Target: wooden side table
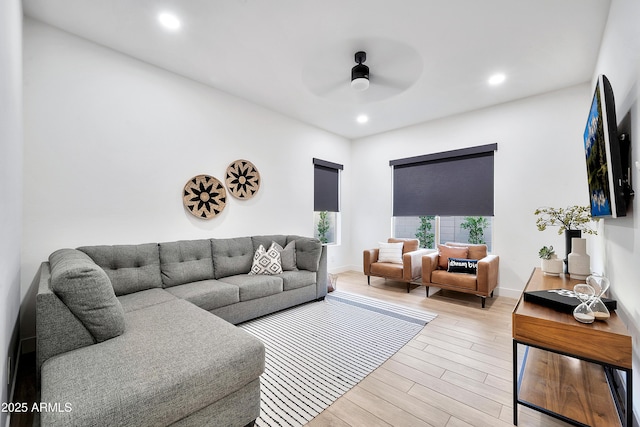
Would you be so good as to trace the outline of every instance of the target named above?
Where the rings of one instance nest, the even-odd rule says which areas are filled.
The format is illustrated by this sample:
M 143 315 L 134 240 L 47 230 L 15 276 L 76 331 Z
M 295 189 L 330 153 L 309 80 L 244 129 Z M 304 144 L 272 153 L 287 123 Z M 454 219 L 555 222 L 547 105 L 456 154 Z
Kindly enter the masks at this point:
M 569 314 L 527 301 L 521 296 L 512 314 L 513 360 L 513 397 L 514 425 L 518 422 L 518 403 L 577 426 L 632 426 L 632 336 L 614 311 L 608 321 L 597 321 L 591 324 L 579 323 Z M 545 275 L 536 267 L 523 291 L 530 291 L 552 289 L 573 289 L 574 285 L 585 281 L 573 280 L 564 275 L 557 277 Z M 616 379 L 616 370 L 624 372 L 626 385 L 624 391 Z M 520 370 L 518 360 L 518 345 L 526 345 Z

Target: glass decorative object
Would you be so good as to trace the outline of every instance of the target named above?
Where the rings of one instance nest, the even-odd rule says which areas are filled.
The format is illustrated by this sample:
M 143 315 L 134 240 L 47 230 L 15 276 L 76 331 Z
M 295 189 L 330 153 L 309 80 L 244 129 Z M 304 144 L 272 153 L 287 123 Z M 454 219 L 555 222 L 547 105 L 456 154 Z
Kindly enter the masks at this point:
M 611 282 L 605 277 L 597 274 L 593 274 L 588 276 L 585 283 L 594 289 L 595 294 L 589 303 L 589 306 L 593 313 L 596 320 L 607 320 L 610 316 L 610 312 L 602 300 L 603 297 L 609 288 Z
M 337 283 L 338 275 L 329 273 L 328 276 L 329 281 L 328 286 L 328 292 L 332 292 L 337 289 Z
M 589 285 L 585 284 L 578 284 L 574 286 L 574 291 L 581 302 L 574 310 L 573 313 L 574 318 L 579 322 L 588 324 L 594 322 L 595 318 L 594 314 L 592 310 L 589 305 L 592 299 L 595 295 L 595 289 Z

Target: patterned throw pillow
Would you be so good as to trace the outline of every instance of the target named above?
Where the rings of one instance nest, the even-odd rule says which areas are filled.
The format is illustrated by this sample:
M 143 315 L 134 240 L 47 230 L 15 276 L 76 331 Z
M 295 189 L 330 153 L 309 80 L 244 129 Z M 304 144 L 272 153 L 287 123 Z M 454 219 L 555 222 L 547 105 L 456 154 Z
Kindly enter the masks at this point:
M 254 255 L 251 269 L 248 274 L 253 275 L 272 275 L 281 274 L 283 271 L 281 265 L 281 258 L 280 253 L 275 246 L 274 242 L 266 251 L 263 245 L 259 246 Z
M 449 258 L 447 271 L 452 273 L 456 273 L 477 274 L 477 270 L 478 260 L 465 259 L 453 258 Z
M 402 258 L 403 242 L 391 243 L 379 242 L 379 249 L 378 262 L 386 262 L 399 264 L 403 264 Z

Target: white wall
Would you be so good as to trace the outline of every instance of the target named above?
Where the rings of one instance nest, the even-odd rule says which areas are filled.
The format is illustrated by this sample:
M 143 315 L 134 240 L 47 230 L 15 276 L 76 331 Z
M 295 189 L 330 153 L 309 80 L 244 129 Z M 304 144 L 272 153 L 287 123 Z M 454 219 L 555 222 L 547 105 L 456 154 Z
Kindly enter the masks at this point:
M 352 158 L 358 161 L 353 163 L 352 178 L 353 192 L 352 211 L 354 221 L 352 232 L 352 263 L 355 269 L 361 269 L 361 249 L 377 246 L 377 242 L 387 238 L 391 232 L 391 170 L 389 160 L 493 143 L 498 144 L 494 165 L 495 179 L 495 205 L 493 253 L 500 255 L 500 281 L 497 294 L 518 297 L 533 268 L 539 265 L 538 250 L 541 246 L 550 244 L 564 252 L 564 236 L 558 236 L 555 228 L 540 233 L 535 226 L 534 210 L 541 206 L 565 207 L 569 205 L 588 203 L 588 194 L 582 136 L 590 103 L 591 90 L 587 83 L 551 93 L 426 123 L 387 133 L 354 141 L 352 147 Z
M 594 76 L 594 86 L 596 75 L 605 74 L 611 83 L 615 98 L 617 121 L 622 124 L 619 130 L 629 133 L 631 137 L 632 148 L 631 152 L 632 164 L 640 160 L 640 115 L 639 111 L 640 85 L 640 27 L 637 22 L 640 15 L 640 3 L 636 0 L 613 0 Z M 605 274 L 610 278 L 612 291 L 619 304 L 618 311 L 633 335 L 634 345 L 633 363 L 634 375 L 633 381 L 637 388 L 640 383 L 640 356 L 638 352 L 638 340 L 640 336 L 640 266 L 638 254 L 640 247 L 640 211 L 638 204 L 640 193 L 640 172 L 634 165 L 632 169 L 632 186 L 637 193 L 625 218 L 604 220 L 602 236 L 596 249 L 598 258 L 603 261 Z M 634 395 L 634 410 L 636 421 L 640 416 L 640 397 L 637 391 Z
M 20 0 L 5 0 L 0 3 L 0 201 L 0 358 L 0 403 L 8 401 L 9 391 L 7 385 L 7 360 L 15 350 L 14 332 L 17 337 L 17 331 L 20 301 L 20 259 L 22 208 L 21 198 L 22 182 L 22 94 L 21 34 L 22 12 Z M 7 414 L 0 411 L 0 426 L 5 425 Z M 15 356 L 12 360 L 12 370 L 15 365 Z
M 39 264 L 55 249 L 84 245 L 158 242 L 185 239 L 283 233 L 313 236 L 313 157 L 344 164 L 343 185 L 343 228 L 348 231 L 349 217 L 350 141 L 303 124 L 190 80 L 115 52 L 27 18 L 24 35 L 25 169 L 24 238 L 22 286 L 26 306 L 23 337 L 33 333 L 33 290 L 29 286 Z M 226 167 L 240 157 L 252 161 L 260 172 L 262 181 L 259 193 L 250 200 L 240 201 L 229 196 L 223 213 L 214 219 L 202 220 L 187 213 L 182 204 L 182 188 L 193 175 L 208 174 L 223 180 Z M 341 266 L 346 245 L 329 249 L 329 269 Z

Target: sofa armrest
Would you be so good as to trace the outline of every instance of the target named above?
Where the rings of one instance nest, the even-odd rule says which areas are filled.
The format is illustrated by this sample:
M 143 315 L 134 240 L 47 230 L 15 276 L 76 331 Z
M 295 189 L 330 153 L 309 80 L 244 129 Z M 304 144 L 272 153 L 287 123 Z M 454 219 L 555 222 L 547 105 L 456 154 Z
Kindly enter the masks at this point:
M 369 276 L 370 272 L 371 264 L 377 262 L 379 253 L 379 249 L 375 248 L 376 249 L 365 249 L 363 252 L 363 270 L 365 275 Z
M 488 295 L 496 288 L 498 283 L 499 263 L 499 256 L 495 255 L 489 255 L 478 261 L 477 280 L 477 290 L 483 294 Z
M 422 284 L 431 284 L 431 276 L 432 272 L 436 270 L 438 267 L 439 256 L 439 252 L 435 251 L 422 256 Z
M 48 359 L 56 355 L 79 348 L 95 344 L 94 338 L 79 320 L 50 288 L 50 268 L 48 262 L 43 262 L 33 280 L 37 284 L 36 307 L 36 373 L 39 378 L 41 366 Z
M 417 249 L 419 250 L 403 253 L 403 279 L 406 281 L 411 281 L 418 278 L 422 276 L 422 257 L 430 251 L 429 249 Z
M 328 254 L 328 250 L 326 245 L 322 245 L 322 249 L 317 271 L 316 274 L 316 299 L 324 298 L 326 296 L 328 288 L 328 267 L 327 262 Z

